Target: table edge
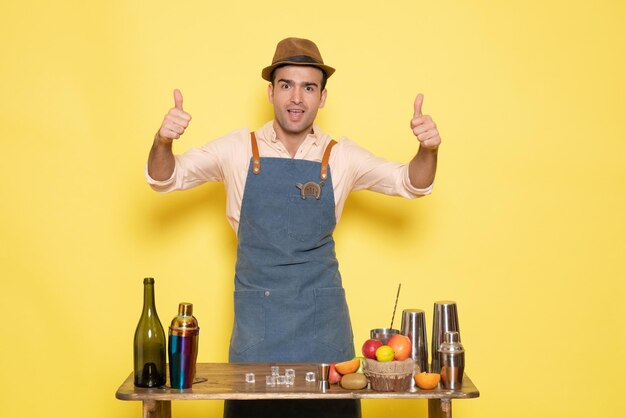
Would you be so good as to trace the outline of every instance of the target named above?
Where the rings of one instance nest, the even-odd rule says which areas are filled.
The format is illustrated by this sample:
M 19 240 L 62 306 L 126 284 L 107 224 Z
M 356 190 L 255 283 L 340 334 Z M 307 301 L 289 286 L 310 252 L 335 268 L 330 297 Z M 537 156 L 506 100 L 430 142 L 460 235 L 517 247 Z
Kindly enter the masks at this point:
M 194 393 L 193 390 L 184 390 L 179 393 L 173 393 L 170 389 L 166 392 L 160 393 L 156 392 L 134 393 L 122 393 L 118 390 L 115 395 L 118 400 L 129 401 L 159 400 L 164 401 L 177 400 L 175 401 L 194 400 L 246 400 L 291 399 L 451 399 L 469 399 L 480 397 L 480 391 L 464 392 L 449 391 L 427 392 L 360 392 L 348 391 L 320 393 L 304 392 L 296 392 L 252 393 L 248 392 L 218 393 Z
M 470 378 L 464 373 L 464 386 L 466 386 L 465 380 L 467 380 L 466 391 L 446 389 L 426 390 L 399 392 L 379 392 L 366 389 L 357 391 L 340 388 L 333 388 L 326 392 L 297 391 L 257 392 L 238 391 L 209 393 L 196 391 L 192 388 L 178 390 L 170 388 L 138 388 L 133 386 L 133 391 L 129 390 L 133 380 L 133 372 L 127 379 L 121 384 L 115 394 L 116 399 L 126 401 L 152 401 L 207 400 L 248 400 L 291 399 L 446 399 L 444 400 L 478 398 L 481 394 Z M 204 363 L 209 365 L 218 363 Z

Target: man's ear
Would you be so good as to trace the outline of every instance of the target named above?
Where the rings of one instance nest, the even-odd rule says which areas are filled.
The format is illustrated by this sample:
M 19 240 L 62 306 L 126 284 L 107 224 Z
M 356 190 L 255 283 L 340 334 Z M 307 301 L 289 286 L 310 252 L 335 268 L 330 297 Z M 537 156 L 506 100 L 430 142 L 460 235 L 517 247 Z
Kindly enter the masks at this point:
M 270 103 L 273 103 L 273 85 L 271 82 L 268 86 L 268 99 Z
M 317 107 L 320 108 L 320 109 L 324 107 L 327 96 L 327 89 L 324 89 L 321 94 L 321 96 L 320 105 Z

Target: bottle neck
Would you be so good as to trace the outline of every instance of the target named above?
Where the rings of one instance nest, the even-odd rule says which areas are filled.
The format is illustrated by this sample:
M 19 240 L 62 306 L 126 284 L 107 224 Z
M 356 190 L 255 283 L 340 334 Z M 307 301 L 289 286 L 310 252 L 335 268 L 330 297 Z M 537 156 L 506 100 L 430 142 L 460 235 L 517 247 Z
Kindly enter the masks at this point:
M 154 294 L 154 285 L 150 283 L 144 283 L 144 295 L 143 314 L 149 316 L 156 315 L 155 301 Z

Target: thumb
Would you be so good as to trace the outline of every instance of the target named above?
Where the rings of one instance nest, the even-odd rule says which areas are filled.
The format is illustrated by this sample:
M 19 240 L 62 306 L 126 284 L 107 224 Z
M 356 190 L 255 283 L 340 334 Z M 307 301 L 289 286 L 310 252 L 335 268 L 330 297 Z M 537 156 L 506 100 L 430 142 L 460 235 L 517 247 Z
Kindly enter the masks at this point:
M 175 105 L 176 108 L 180 110 L 183 110 L 183 97 L 181 92 L 179 89 L 175 89 L 173 93 L 174 97 Z
M 416 96 L 414 104 L 414 117 L 422 116 L 422 106 L 424 97 L 421 93 Z

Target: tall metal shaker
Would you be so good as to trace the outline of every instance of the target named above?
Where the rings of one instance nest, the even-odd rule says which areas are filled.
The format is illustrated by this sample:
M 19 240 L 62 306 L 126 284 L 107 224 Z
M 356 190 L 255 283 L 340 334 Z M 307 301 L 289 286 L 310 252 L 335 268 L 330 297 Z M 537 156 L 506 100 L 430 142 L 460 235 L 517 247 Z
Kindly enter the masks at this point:
M 455 331 L 456 332 L 446 332 L 445 334 L 444 341 L 439 349 L 441 356 L 441 381 L 444 387 L 448 389 L 460 389 L 462 385 L 462 381 L 464 372 L 465 358 L 465 351 L 459 340 L 459 333 Z
M 431 365 L 431 373 L 439 373 L 441 365 L 440 354 L 439 349 L 444 340 L 445 333 L 449 331 L 455 331 L 460 333 L 456 301 L 438 301 L 434 303 L 432 338 L 432 343 L 431 352 L 432 356 Z
M 169 358 L 170 382 L 172 388 L 183 389 L 191 387 L 196 373 L 196 362 L 197 358 L 199 329 L 197 320 L 193 315 L 193 305 L 190 303 L 179 303 L 178 314 L 172 321 L 169 330 L 169 346 L 168 350 Z
M 428 349 L 425 314 L 424 310 L 418 309 L 406 309 L 402 311 L 401 334 L 406 336 L 411 340 L 412 348 L 411 357 L 414 361 L 414 373 L 428 372 Z M 416 385 L 413 377 L 411 380 L 411 389 L 415 389 Z

